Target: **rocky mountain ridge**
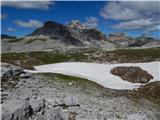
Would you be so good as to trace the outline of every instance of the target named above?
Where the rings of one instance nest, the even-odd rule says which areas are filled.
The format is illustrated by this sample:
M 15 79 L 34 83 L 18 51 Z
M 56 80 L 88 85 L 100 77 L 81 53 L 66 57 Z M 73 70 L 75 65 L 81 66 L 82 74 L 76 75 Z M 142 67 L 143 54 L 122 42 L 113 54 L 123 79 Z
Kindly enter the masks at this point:
M 136 38 L 129 37 L 129 36 L 124 33 L 112 33 L 107 36 L 102 32 L 98 29 L 94 28 L 86 28 L 88 27 L 81 23 L 77 20 L 73 21 L 72 21 L 67 25 L 63 25 L 53 21 L 49 21 L 45 22 L 43 26 L 39 28 L 38 28 L 30 34 L 22 38 L 10 38 L 4 41 L 5 37 L 1 36 L 2 42 L 2 52 L 6 52 L 13 51 L 17 52 L 22 51 L 42 51 L 47 50 L 62 49 L 64 50 L 72 48 L 78 48 L 93 47 L 106 50 L 110 50 L 118 48 L 140 47 L 145 47 L 160 46 L 160 41 L 153 38 L 144 36 Z

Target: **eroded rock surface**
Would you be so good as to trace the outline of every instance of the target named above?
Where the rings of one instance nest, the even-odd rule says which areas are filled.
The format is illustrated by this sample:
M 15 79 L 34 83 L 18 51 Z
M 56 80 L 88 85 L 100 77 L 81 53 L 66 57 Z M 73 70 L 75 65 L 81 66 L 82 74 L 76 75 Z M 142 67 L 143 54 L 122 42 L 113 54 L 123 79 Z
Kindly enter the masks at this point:
M 120 67 L 116 67 L 111 70 L 111 73 L 114 75 L 116 75 L 122 78 L 123 80 L 128 81 L 134 83 L 148 83 L 152 78 L 153 80 L 153 76 L 151 75 L 146 71 L 145 71 L 139 67 L 132 66 L 128 67 L 124 66 L 118 66 Z
M 132 100 L 133 99 L 127 97 L 128 91 L 121 91 L 109 89 L 104 88 L 93 83 L 89 81 L 83 81 L 79 83 L 76 83 L 76 79 L 72 81 L 69 79 L 62 80 L 63 77 L 58 77 L 54 74 L 42 75 L 44 74 L 34 74 L 29 78 L 20 78 L 14 90 L 9 92 L 5 99 L 2 103 L 2 120 L 14 120 L 18 119 L 23 120 L 83 120 L 106 120 L 111 119 L 122 120 L 130 120 L 135 118 L 138 119 L 152 120 L 150 119 L 158 120 L 160 116 L 160 107 L 144 98 L 136 99 L 136 101 Z M 6 91 L 2 91 L 3 94 Z

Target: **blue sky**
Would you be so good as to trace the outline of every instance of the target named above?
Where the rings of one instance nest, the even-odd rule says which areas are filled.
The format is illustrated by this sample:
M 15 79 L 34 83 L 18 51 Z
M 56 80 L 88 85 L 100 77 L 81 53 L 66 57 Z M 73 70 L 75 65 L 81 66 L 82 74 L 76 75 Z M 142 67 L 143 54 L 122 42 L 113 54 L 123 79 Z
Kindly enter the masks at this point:
M 34 1 L 27 2 L 17 1 L 11 2 L 2 2 L 1 17 L 1 28 L 2 34 L 6 34 L 19 36 L 23 36 L 29 34 L 37 28 L 43 25 L 44 21 L 52 20 L 62 24 L 66 24 L 70 21 L 75 19 L 79 19 L 82 23 L 94 28 L 98 28 L 106 34 L 113 32 L 125 32 L 131 36 L 135 37 L 140 35 L 145 34 L 156 37 L 160 37 L 160 21 L 159 23 L 160 13 L 159 6 L 160 2 L 156 1 L 152 2 L 143 1 L 143 2 L 134 1 L 136 2 L 123 2 L 109 1 L 111 2 L 103 1 L 77 1 L 73 2 L 65 1 L 67 2 L 61 1 L 57 2 L 49 1 L 44 1 L 42 2 L 38 1 Z

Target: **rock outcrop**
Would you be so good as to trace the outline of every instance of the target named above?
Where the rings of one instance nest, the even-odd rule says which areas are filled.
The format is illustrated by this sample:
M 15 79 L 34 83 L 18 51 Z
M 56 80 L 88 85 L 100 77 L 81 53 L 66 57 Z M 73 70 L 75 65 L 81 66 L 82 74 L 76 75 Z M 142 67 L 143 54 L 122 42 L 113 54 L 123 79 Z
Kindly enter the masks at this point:
M 148 83 L 152 78 L 153 80 L 153 76 L 148 73 L 139 67 L 132 66 L 128 67 L 124 66 L 118 66 L 120 67 L 116 67 L 111 70 L 111 73 L 114 75 L 116 75 L 122 78 L 123 80 L 128 81 L 134 83 Z
M 108 36 L 108 40 L 118 45 L 118 46 L 127 47 L 131 44 L 132 44 L 133 40 L 130 36 L 129 38 L 125 33 L 110 33 Z
M 2 78 L 6 79 L 4 78 L 10 78 L 14 76 L 19 75 L 22 73 L 23 73 L 23 69 L 20 67 L 10 64 L 6 63 L 2 63 L 1 66 L 1 78 L 4 79 Z
M 107 39 L 104 33 L 97 29 L 86 29 L 84 30 L 83 31 L 83 35 L 86 36 L 86 37 L 88 41 L 99 40 L 97 41 L 103 40 L 107 40 Z
M 17 84 L 20 78 L 29 78 L 33 75 L 30 73 L 28 73 L 24 71 L 21 67 L 7 63 L 2 63 L 1 66 L 1 88 L 3 89 L 7 89 L 14 88 Z M 4 97 L 2 94 L 2 98 Z
M 80 23 L 80 21 L 78 20 L 71 20 L 73 21 L 69 22 L 68 27 L 69 27 L 75 30 L 83 30 L 87 28 L 84 24 Z

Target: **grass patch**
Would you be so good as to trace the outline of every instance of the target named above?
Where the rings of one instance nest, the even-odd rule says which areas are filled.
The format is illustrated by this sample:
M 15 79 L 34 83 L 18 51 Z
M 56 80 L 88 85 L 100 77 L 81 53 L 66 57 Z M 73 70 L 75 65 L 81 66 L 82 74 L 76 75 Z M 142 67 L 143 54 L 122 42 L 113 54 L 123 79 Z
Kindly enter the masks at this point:
M 126 63 L 130 62 L 134 63 L 139 62 L 149 62 L 153 61 L 160 60 L 160 48 L 149 48 L 147 49 L 120 49 L 116 50 L 103 53 L 102 57 L 101 55 L 101 60 L 102 58 L 104 62 L 106 61 L 111 62 L 116 61 L 118 63 Z
M 129 58 L 133 58 L 131 59 L 135 58 L 136 59 L 145 57 L 149 57 L 153 59 L 158 58 L 160 58 L 160 48 L 150 48 L 146 49 L 121 49 L 113 51 L 113 55 L 114 54 L 118 56 L 127 56 Z
M 79 61 L 86 58 L 87 56 L 82 53 L 72 53 L 70 54 L 66 53 L 68 54 L 58 52 L 54 53 L 56 52 L 28 52 L 24 53 L 5 53 L 1 55 L 1 58 L 2 62 L 6 62 L 18 65 L 20 65 L 25 68 L 31 68 L 32 70 L 33 66 L 38 65 L 48 64 L 53 63 L 65 62 L 72 61 Z
M 103 91 L 103 89 L 106 89 L 104 87 L 94 82 L 84 78 L 78 77 L 67 75 L 55 73 L 39 73 L 39 75 L 41 75 L 47 79 L 48 80 L 54 81 L 55 82 L 64 83 L 68 85 L 70 84 L 68 83 L 73 83 L 72 85 L 76 87 L 77 88 L 79 87 L 83 89 L 81 90 L 88 91 L 86 90 L 91 90 L 93 93 L 96 89 L 96 91 Z
M 132 62 L 130 63 L 143 62 L 147 62 L 156 61 L 160 60 L 160 48 L 150 48 L 148 49 L 122 49 L 111 51 L 102 51 L 94 49 L 90 49 L 74 50 L 69 51 L 65 52 L 53 51 L 55 52 L 41 52 L 39 51 L 19 53 L 5 53 L 1 55 L 1 58 L 2 62 L 6 62 L 18 65 L 20 65 L 25 68 L 29 69 L 33 69 L 33 66 L 38 65 L 49 64 L 53 63 L 66 62 L 96 62 L 94 61 L 101 63 L 106 62 L 110 62 L 112 63 L 113 61 L 119 63 L 125 63 Z M 98 57 L 95 56 L 97 55 Z M 86 54 L 87 52 L 87 56 Z

